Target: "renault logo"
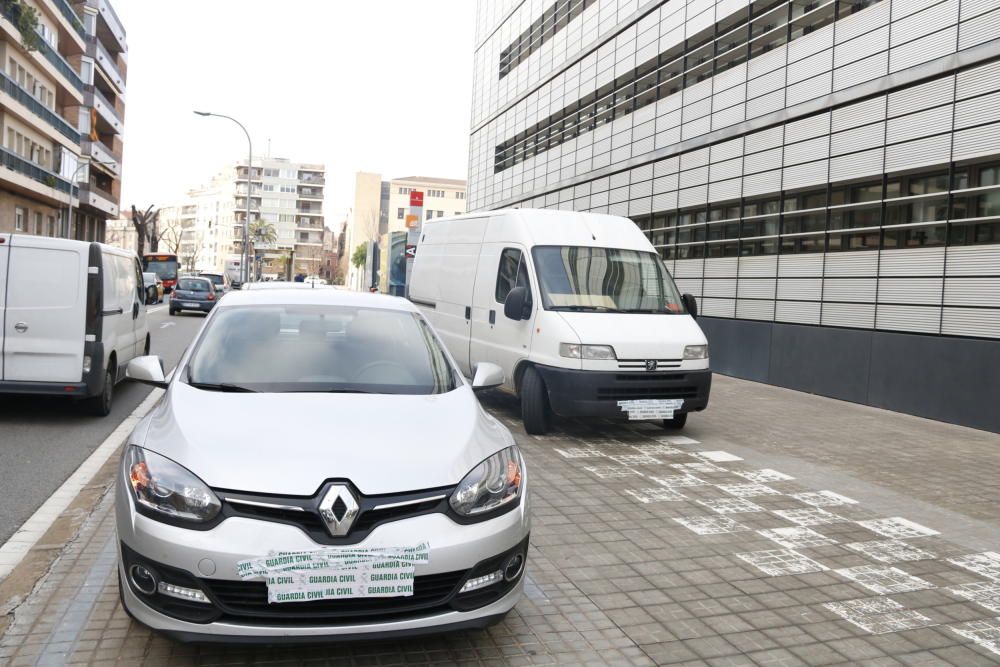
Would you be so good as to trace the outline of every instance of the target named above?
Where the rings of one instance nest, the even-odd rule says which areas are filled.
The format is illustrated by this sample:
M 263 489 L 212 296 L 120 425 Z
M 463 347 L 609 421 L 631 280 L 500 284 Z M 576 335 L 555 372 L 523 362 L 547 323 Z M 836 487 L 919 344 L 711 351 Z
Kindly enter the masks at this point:
M 658 364 L 657 359 L 645 360 L 645 367 L 646 371 L 653 371 L 657 370 Z
M 353 494 L 345 484 L 334 484 L 329 487 L 318 508 L 321 517 L 331 535 L 335 537 L 344 536 L 348 534 L 359 511 L 359 506 Z

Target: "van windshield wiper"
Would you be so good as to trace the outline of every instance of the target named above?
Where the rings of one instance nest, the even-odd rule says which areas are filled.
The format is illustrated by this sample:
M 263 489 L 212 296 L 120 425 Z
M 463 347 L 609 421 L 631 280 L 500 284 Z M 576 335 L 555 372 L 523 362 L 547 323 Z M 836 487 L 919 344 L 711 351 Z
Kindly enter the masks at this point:
M 615 308 L 603 306 L 589 305 L 568 305 L 564 306 L 554 306 L 548 309 L 554 311 L 567 311 L 582 312 L 586 311 L 605 312 L 625 312 Z
M 235 384 L 225 383 L 211 383 L 195 382 L 189 381 L 188 384 L 193 387 L 204 390 L 237 393 L 258 393 L 257 390 Z

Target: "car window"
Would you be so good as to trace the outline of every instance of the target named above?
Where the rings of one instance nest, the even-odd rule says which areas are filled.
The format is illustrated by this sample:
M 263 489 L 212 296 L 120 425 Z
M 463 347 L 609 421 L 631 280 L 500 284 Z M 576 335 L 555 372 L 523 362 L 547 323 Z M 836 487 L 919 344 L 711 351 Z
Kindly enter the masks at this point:
M 458 385 L 456 373 L 423 317 L 411 312 L 339 306 L 291 305 L 235 306 L 218 311 L 207 324 L 189 363 L 187 376 L 189 383 L 198 386 L 234 385 L 262 392 L 310 392 L 408 394 L 435 394 L 450 391 Z
M 211 288 L 209 282 L 204 279 L 183 278 L 178 282 L 177 289 L 186 291 L 201 292 L 209 292 Z

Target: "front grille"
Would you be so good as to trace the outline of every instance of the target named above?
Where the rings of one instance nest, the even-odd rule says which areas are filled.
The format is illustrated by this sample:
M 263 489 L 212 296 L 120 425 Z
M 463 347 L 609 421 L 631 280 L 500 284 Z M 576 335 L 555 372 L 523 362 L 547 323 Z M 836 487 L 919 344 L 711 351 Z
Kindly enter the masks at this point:
M 618 359 L 618 367 L 623 370 L 636 370 L 645 371 L 647 359 Z M 672 369 L 681 367 L 682 360 L 678 359 L 654 359 L 657 363 L 657 369 Z
M 449 610 L 448 601 L 464 580 L 467 571 L 456 571 L 438 574 L 414 576 L 414 594 L 409 597 L 365 598 L 268 604 L 267 589 L 265 582 L 202 579 L 201 583 L 218 605 L 225 618 L 265 618 L 269 620 L 283 620 L 291 622 L 322 621 L 362 617 L 367 621 L 389 620 L 402 617 L 411 617 L 417 614 L 429 614 Z
M 615 385 L 608 387 L 598 387 L 596 394 L 597 400 L 611 400 L 678 399 L 695 398 L 698 394 L 698 387 L 687 383 L 687 376 L 683 374 L 670 374 L 664 375 L 630 373 L 614 375 Z

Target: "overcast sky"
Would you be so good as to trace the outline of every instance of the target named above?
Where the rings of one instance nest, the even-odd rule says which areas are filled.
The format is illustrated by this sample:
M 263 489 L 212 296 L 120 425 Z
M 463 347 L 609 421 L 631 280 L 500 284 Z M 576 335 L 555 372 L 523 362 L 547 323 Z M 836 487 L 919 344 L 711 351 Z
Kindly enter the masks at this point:
M 327 164 L 326 216 L 328 227 L 343 219 L 353 200 L 354 172 L 375 171 L 386 177 L 421 175 L 466 179 L 470 119 L 475 0 L 175 0 L 171 2 L 111 0 L 126 29 L 129 46 L 122 207 L 170 204 L 188 188 L 204 183 L 227 163 L 246 155 L 246 138 L 230 120 L 194 116 L 194 108 L 226 114 L 238 119 L 250 130 L 255 156 L 270 151 L 271 156 Z

